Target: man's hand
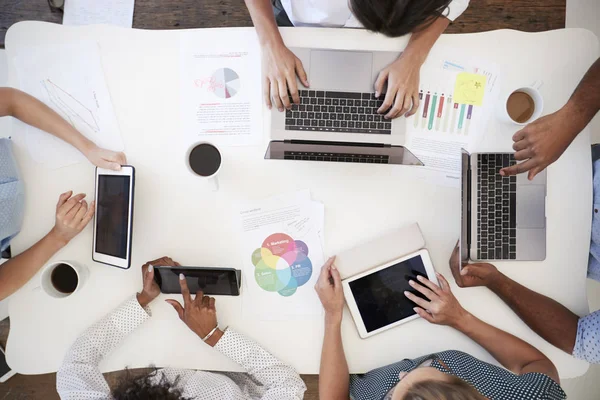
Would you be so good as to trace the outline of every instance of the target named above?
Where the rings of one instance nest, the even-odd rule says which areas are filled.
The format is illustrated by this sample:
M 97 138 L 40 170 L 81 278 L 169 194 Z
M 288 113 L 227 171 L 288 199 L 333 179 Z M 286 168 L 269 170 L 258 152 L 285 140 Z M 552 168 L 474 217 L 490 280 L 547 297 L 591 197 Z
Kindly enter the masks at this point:
M 330 318 L 334 322 L 341 322 L 343 314 L 344 298 L 340 274 L 334 264 L 335 257 L 331 257 L 322 267 L 317 283 L 315 285 L 315 289 L 325 310 L 326 318 Z
M 421 276 L 417 276 L 418 282 L 411 280 L 408 282 L 413 288 L 425 296 L 429 301 L 423 299 L 408 291 L 405 292 L 405 296 L 410 300 L 419 306 L 414 308 L 417 314 L 431 323 L 456 327 L 470 314 L 462 307 L 451 291 L 448 283 L 444 277 L 440 274 L 436 273 L 440 286 Z
M 116 152 L 104 149 L 97 146 L 94 143 L 90 148 L 85 151 L 84 150 L 84 154 L 92 164 L 100 168 L 101 168 L 119 171 L 122 165 L 126 165 L 127 163 L 126 157 L 124 153 L 120 152 Z
M 305 87 L 309 86 L 307 76 L 300 60 L 283 44 L 275 44 L 263 46 L 262 52 L 265 80 L 263 89 L 264 99 L 267 106 L 271 110 L 273 101 L 276 107 L 280 112 L 291 107 L 290 94 L 294 103 L 299 104 L 300 101 L 296 79 L 296 74 Z
M 475 263 L 471 264 L 463 263 L 462 270 L 460 267 L 460 257 L 458 244 L 454 249 L 449 262 L 451 271 L 454 277 L 456 284 L 460 287 L 465 287 L 488 286 L 497 280 L 501 275 L 494 265 L 487 263 Z
M 516 151 L 515 159 L 519 161 L 527 160 L 513 166 L 501 169 L 500 174 L 504 176 L 514 175 L 529 171 L 527 179 L 531 180 L 539 173 L 559 158 L 583 128 L 573 121 L 563 108 L 555 113 L 545 116 L 529 124 L 519 131 L 514 134 L 513 139 L 514 143 L 512 148 Z
M 56 208 L 56 218 L 55 225 L 49 234 L 58 239 L 64 246 L 73 238 L 82 231 L 85 226 L 89 223 L 93 216 L 95 211 L 95 203 L 93 200 L 90 205 L 84 200 L 85 194 L 81 193 L 71 197 L 73 191 L 69 191 L 60 195 Z
M 184 303 L 183 307 L 177 300 L 165 300 L 174 307 L 178 314 L 180 319 L 195 333 L 202 339 L 206 337 L 214 328 L 218 326 L 216 314 L 215 300 L 213 297 L 205 296 L 202 291 L 197 292 L 195 298 L 192 298 L 186 281 L 184 275 L 180 273 L 180 284 Z M 223 334 L 218 328 L 206 342 L 208 344 L 214 347 Z
M 408 117 L 416 113 L 419 105 L 418 91 L 420 76 L 420 70 L 422 63 L 421 59 L 407 54 L 408 53 L 402 53 L 399 58 L 380 72 L 375 83 L 375 96 L 378 97 L 383 93 L 385 84 L 387 81 L 387 88 L 382 106 L 378 109 L 378 113 L 385 114 L 384 118 L 389 119 L 395 118 L 401 115 Z
M 154 266 L 166 266 L 177 267 L 181 265 L 168 257 L 164 257 L 145 263 L 142 267 L 142 277 L 143 289 L 137 296 L 138 301 L 142 307 L 146 306 L 160 294 L 160 289 L 157 283 L 154 279 Z

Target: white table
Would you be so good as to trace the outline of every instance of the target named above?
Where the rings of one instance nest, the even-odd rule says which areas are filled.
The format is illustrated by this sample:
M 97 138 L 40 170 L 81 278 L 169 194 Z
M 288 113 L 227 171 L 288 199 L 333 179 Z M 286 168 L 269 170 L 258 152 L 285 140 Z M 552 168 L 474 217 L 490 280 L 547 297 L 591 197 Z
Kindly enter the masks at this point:
M 36 374 L 56 371 L 69 344 L 86 328 L 142 287 L 139 266 L 146 261 L 167 254 L 184 264 L 211 264 L 241 267 L 241 254 L 235 251 L 240 235 L 236 217 L 240 199 L 251 199 L 309 187 L 313 197 L 326 205 L 326 254 L 332 254 L 393 228 L 416 221 L 420 224 L 436 269 L 448 277 L 460 302 L 479 317 L 530 342 L 551 358 L 564 379 L 580 375 L 589 367 L 545 342 L 525 326 L 511 310 L 486 288 L 460 289 L 453 284 L 447 260 L 459 234 L 459 193 L 456 189 L 434 186 L 411 176 L 411 169 L 386 166 L 282 162 L 275 165 L 263 160 L 264 146 L 225 149 L 220 191 L 213 193 L 185 170 L 182 150 L 174 144 L 179 133 L 179 96 L 178 39 L 181 31 L 140 31 L 98 26 L 74 28 L 35 22 L 16 23 L 7 34 L 7 52 L 12 58 L 25 46 L 91 39 L 100 42 L 105 72 L 130 163 L 137 167 L 133 267 L 126 271 L 91 262 L 92 227 L 88 227 L 53 259 L 75 259 L 87 265 L 92 275 L 81 292 L 65 300 L 54 300 L 33 289 L 38 283 L 39 275 L 14 295 L 10 306 L 11 328 L 7 348 L 8 363 L 21 374 Z M 585 288 L 592 204 L 590 136 L 586 128 L 548 173 L 548 253 L 545 262 L 496 263 L 504 273 L 529 287 L 554 298 L 581 316 L 588 312 Z M 559 109 L 598 54 L 598 39 L 587 31 L 574 29 L 534 34 L 505 31 L 441 37 L 430 56 L 447 46 L 463 49 L 502 66 L 503 91 L 543 78 L 544 114 Z M 203 344 L 180 322 L 162 294 L 151 306 L 154 315 L 101 364 L 103 372 L 149 365 L 218 370 L 240 370 L 237 365 Z M 361 341 L 348 314 L 343 323 L 344 345 L 351 372 L 363 372 L 395 361 L 447 349 L 459 349 L 487 361 L 494 361 L 483 349 L 456 331 L 419 320 Z M 17 154 L 26 184 L 26 215 L 22 231 L 12 244 L 16 254 L 24 250 L 46 233 L 53 224 L 56 197 L 68 188 L 93 195 L 93 167 L 87 163 L 50 172 L 30 159 L 17 134 Z M 242 297 L 218 298 L 219 320 L 260 342 L 275 355 L 290 363 L 301 373 L 318 373 L 323 329 L 322 320 L 271 322 L 247 320 L 241 312 Z M 297 46 L 397 50 L 406 46 L 407 38 L 390 39 L 360 31 L 317 29 L 290 29 L 283 32 L 287 44 Z M 514 127 L 493 120 L 479 150 L 510 150 Z M 279 179 L 280 186 L 262 187 L 256 186 L 256 176 L 273 181 L 292 173 L 295 181 Z M 265 118 L 264 139 L 268 139 L 269 119 Z M 16 85 L 15 70 L 11 65 L 11 84 Z M 253 29 L 242 30 L 253 36 Z

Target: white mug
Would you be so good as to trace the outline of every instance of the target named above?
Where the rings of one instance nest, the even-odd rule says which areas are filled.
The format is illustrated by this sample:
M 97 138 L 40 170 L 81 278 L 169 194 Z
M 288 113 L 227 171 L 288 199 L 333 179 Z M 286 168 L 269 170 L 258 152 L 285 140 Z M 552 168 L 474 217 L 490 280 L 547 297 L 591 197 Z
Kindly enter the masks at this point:
M 212 187 L 213 191 L 217 191 L 219 188 L 219 184 L 217 175 L 221 168 L 222 162 L 222 156 L 220 151 L 216 145 L 208 142 L 198 142 L 190 147 L 186 154 L 185 162 L 189 171 L 194 175 L 208 181 Z M 191 163 L 194 161 L 190 160 L 194 153 L 201 151 L 202 150 L 195 150 L 200 146 L 206 146 L 205 149 L 208 149 L 208 156 L 214 156 L 213 165 L 200 165 L 197 163 L 201 163 L 199 159 L 195 159 L 197 171 L 193 169 Z M 214 167 L 217 163 L 218 158 L 218 165 L 215 170 Z M 208 171 L 201 171 L 204 167 Z M 216 152 L 210 150 L 211 146 Z
M 544 101 L 542 96 L 538 89 L 534 87 L 530 86 L 524 86 L 511 91 L 500 103 L 500 115 L 501 119 L 507 122 L 515 124 L 522 126 L 526 125 L 540 117 L 541 113 L 542 115 Z M 528 94 L 532 99 L 534 103 L 534 112 L 528 120 L 524 122 L 518 122 L 511 118 L 508 112 L 507 107 L 509 96 L 516 92 L 522 92 Z
M 88 268 L 74 261 L 58 261 L 47 265 L 43 270 L 41 274 L 40 287 L 46 294 L 54 298 L 65 298 L 79 291 L 88 277 L 89 273 Z M 52 273 L 58 265 L 62 264 L 67 265 L 73 269 L 77 276 L 77 287 L 70 293 L 59 291 L 52 282 Z

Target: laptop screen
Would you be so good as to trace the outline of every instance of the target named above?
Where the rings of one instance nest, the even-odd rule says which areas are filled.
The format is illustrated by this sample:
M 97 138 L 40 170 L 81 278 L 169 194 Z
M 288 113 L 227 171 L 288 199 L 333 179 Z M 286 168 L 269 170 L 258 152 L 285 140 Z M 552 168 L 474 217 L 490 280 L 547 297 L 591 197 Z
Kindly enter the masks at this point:
M 469 192 L 469 164 L 470 154 L 465 150 L 461 148 L 461 219 L 460 240 L 459 244 L 460 250 L 460 256 L 461 264 L 468 261 L 469 257 L 469 212 L 468 208 Z

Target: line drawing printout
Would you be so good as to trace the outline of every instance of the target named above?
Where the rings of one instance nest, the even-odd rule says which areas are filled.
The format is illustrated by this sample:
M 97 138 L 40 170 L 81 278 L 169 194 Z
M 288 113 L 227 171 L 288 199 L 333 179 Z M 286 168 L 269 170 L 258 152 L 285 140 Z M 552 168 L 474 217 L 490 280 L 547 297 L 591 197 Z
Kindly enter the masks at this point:
M 21 89 L 46 104 L 86 137 L 101 147 L 120 152 L 124 148 L 113 106 L 103 72 L 99 48 L 97 42 L 82 42 L 77 44 L 58 45 L 42 48 L 29 48 L 21 50 L 15 60 Z M 26 126 L 25 142 L 32 158 L 50 168 L 58 168 L 84 161 L 85 157 L 75 148 L 59 139 L 34 127 Z

